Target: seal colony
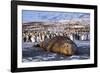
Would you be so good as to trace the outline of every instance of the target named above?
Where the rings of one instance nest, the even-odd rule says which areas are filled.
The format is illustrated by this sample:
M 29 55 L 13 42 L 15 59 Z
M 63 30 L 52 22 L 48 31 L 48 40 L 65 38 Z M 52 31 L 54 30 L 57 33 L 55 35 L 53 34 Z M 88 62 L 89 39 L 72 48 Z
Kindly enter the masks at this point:
M 68 56 L 75 55 L 77 52 L 77 46 L 72 40 L 65 36 L 56 36 L 50 39 L 46 39 L 38 45 L 44 50 L 50 52 L 61 54 Z

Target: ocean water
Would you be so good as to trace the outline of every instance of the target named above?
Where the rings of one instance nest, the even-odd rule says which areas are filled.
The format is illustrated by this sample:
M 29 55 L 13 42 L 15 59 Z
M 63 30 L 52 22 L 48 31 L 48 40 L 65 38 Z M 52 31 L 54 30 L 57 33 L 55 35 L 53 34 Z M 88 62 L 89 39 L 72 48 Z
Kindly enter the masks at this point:
M 90 42 L 88 41 L 78 41 L 76 40 L 75 42 L 78 47 L 77 49 L 79 53 L 78 55 L 67 56 L 59 54 L 48 52 L 43 50 L 42 48 L 38 47 L 33 47 L 33 43 L 23 43 L 22 48 L 22 62 L 34 62 L 49 61 L 53 61 L 68 60 L 83 60 L 91 58 L 90 57 Z

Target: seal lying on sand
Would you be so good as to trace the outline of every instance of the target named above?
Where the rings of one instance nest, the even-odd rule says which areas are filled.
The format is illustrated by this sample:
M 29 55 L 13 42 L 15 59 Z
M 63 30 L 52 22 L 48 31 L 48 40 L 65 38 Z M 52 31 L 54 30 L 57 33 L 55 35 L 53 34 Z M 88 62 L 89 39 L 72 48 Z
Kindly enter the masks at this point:
M 61 54 L 68 56 L 70 56 L 76 54 L 77 47 L 75 43 L 67 37 L 63 36 L 57 36 L 55 37 L 50 39 L 46 39 L 42 42 L 40 43 L 40 47 L 47 51 L 48 51 Z

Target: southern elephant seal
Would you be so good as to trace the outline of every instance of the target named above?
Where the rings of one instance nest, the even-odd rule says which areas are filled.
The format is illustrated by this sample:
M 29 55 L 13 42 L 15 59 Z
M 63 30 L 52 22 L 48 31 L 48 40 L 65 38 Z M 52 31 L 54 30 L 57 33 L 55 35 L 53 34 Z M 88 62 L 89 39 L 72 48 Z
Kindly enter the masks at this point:
M 61 54 L 68 56 L 70 56 L 76 54 L 77 49 L 77 45 L 71 40 L 67 37 L 65 36 L 58 36 L 54 37 L 50 39 L 46 39 L 42 42 L 40 43 L 40 47 L 47 51 L 48 51 Z

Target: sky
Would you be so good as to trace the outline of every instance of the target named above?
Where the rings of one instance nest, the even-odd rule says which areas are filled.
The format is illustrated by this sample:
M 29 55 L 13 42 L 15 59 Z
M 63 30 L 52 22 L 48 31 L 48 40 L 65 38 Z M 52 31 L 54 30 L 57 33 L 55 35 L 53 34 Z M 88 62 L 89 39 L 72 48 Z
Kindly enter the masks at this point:
M 23 23 L 32 22 L 43 21 L 41 22 L 54 21 L 66 20 L 73 19 L 77 19 L 81 18 L 85 20 L 88 20 L 88 22 L 90 18 L 90 14 L 88 13 L 83 13 L 69 12 L 61 12 L 47 11 L 41 11 L 27 10 L 22 10 L 22 21 Z

